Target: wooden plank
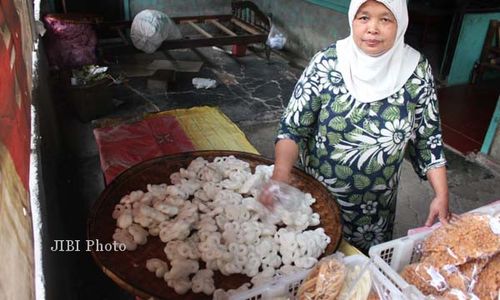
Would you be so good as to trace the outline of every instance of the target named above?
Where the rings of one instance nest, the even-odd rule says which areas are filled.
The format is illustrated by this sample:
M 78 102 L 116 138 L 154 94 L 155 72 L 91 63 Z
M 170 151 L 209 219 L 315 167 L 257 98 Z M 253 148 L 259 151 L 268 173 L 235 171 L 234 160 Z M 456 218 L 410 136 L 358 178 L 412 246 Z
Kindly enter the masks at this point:
M 192 16 L 174 17 L 170 18 L 177 24 L 187 23 L 187 21 L 192 21 L 196 23 L 202 23 L 208 20 L 214 19 L 224 21 L 229 21 L 232 17 L 232 15 L 209 15 L 205 16 Z
M 231 36 L 220 37 L 188 39 L 168 40 L 164 42 L 161 47 L 162 50 L 177 49 L 188 48 L 205 47 L 217 45 L 221 46 L 223 45 L 244 44 L 261 43 L 265 42 L 267 38 L 267 34 L 261 34 L 257 35 Z
M 217 27 L 221 30 L 228 34 L 232 36 L 236 36 L 238 35 L 220 23 L 216 20 L 208 20 L 207 22 L 211 23 Z
M 188 21 L 186 22 L 200 33 L 206 37 L 208 38 L 212 38 L 213 36 L 209 33 L 207 32 L 196 24 L 195 23 L 191 21 Z
M 116 28 L 116 30 L 121 39 L 124 43 L 125 45 L 129 45 L 130 44 L 127 38 L 123 32 L 121 28 Z
M 246 24 L 235 18 L 232 18 L 231 21 L 232 22 L 246 31 L 250 33 L 255 35 L 260 34 L 261 34 L 261 32 L 250 26 Z

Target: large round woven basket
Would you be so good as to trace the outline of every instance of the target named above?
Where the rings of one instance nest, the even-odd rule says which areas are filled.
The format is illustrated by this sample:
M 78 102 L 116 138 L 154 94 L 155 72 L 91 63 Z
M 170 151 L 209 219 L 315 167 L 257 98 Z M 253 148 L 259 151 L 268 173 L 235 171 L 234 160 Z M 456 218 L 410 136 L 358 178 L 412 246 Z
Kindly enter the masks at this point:
M 253 170 L 258 164 L 272 165 L 273 161 L 254 154 L 231 151 L 197 151 L 165 156 L 147 161 L 133 167 L 121 174 L 103 191 L 98 200 L 94 205 L 88 219 L 88 240 L 104 245 L 113 243 L 112 236 L 116 227 L 116 221 L 111 217 L 114 207 L 124 195 L 136 190 L 146 190 L 146 184 L 153 184 L 170 183 L 169 175 L 188 166 L 191 161 L 200 156 L 211 162 L 215 157 L 233 155 L 237 158 L 248 162 Z M 151 258 L 160 258 L 166 260 L 163 250 L 165 244 L 157 237 L 149 236 L 147 244 L 140 246 L 134 251 L 106 251 L 97 247 L 92 247 L 92 254 L 96 262 L 107 275 L 120 286 L 131 293 L 146 299 L 153 297 L 157 299 L 211 299 L 210 295 L 189 293 L 185 295 L 177 295 L 173 289 L 169 288 L 164 280 L 155 277 L 154 273 L 150 273 L 145 266 L 147 260 Z M 324 186 L 312 177 L 295 167 L 292 171 L 291 184 L 303 191 L 311 193 L 317 200 L 312 209 L 320 215 L 321 221 L 320 225 L 331 239 L 324 255 L 333 253 L 340 243 L 342 230 L 341 225 L 339 208 L 335 200 Z M 238 287 L 251 279 L 243 275 L 225 276 L 216 271 L 214 276 L 216 288 L 233 289 Z

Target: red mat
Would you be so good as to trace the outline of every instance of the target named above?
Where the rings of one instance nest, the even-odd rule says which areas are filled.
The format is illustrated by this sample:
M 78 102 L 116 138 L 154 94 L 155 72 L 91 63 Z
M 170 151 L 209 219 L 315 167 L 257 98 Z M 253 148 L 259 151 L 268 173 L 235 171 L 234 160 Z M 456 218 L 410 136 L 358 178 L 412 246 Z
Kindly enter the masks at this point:
M 106 185 L 108 184 L 123 171 L 143 161 L 164 155 L 195 150 L 194 146 L 174 116 L 163 115 L 158 117 L 148 119 L 128 124 L 123 124 L 111 127 L 100 128 L 94 129 L 94 134 L 98 147 L 100 156 L 101 168 L 105 176 Z

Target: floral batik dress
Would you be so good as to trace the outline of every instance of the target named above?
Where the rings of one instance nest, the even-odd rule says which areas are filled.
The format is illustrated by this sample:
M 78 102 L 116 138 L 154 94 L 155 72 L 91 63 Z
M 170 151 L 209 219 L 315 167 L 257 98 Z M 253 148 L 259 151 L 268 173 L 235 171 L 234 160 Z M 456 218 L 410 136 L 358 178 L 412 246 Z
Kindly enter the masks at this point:
M 420 177 L 425 179 L 427 170 L 445 165 L 438 110 L 434 82 L 429 63 L 426 59 L 421 58 L 414 72 L 403 88 L 388 98 L 370 103 L 359 102 L 347 90 L 341 74 L 337 69 L 338 64 L 335 44 L 316 54 L 296 85 L 293 94 L 281 120 L 277 139 L 293 139 L 300 147 L 300 162 L 305 171 L 324 184 L 335 197 L 340 205 L 344 227 L 344 238 L 362 250 L 367 251 L 371 246 L 391 239 L 395 214 L 397 190 L 406 146 L 410 147 L 410 156 L 415 170 Z

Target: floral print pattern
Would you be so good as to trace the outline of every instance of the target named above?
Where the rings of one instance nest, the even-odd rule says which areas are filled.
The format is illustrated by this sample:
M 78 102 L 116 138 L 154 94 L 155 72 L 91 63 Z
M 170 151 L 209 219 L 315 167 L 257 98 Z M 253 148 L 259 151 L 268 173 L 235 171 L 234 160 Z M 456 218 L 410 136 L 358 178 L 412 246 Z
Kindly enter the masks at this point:
M 356 230 L 353 234 L 352 241 L 357 244 L 364 249 L 368 248 L 372 245 L 380 243 L 384 241 L 383 226 L 380 225 L 381 221 L 383 224 L 383 219 L 379 219 L 379 223 L 363 225 L 356 228 Z
M 414 72 L 402 89 L 386 99 L 370 103 L 361 103 L 354 98 L 346 88 L 341 74 L 337 69 L 336 47 L 332 45 L 315 56 L 300 78 L 281 120 L 277 139 L 292 139 L 298 143 L 300 150 L 300 161 L 305 171 L 324 184 L 335 197 L 341 208 L 344 225 L 344 237 L 365 252 L 373 245 L 391 239 L 393 227 L 400 170 L 407 147 L 416 173 L 425 180 L 428 169 L 445 165 L 436 95 L 430 66 L 427 60 L 422 57 Z
M 311 95 L 317 92 L 317 88 L 304 78 L 303 78 L 298 81 L 295 87 L 293 94 L 292 100 L 290 102 L 288 106 L 291 113 L 289 113 L 287 118 L 289 123 L 292 117 L 295 124 L 300 123 L 298 118 L 301 111 L 302 112 L 304 105 L 311 100 Z
M 339 92 L 346 93 L 347 91 L 343 82 L 342 76 L 340 72 L 336 71 L 337 60 L 331 59 L 323 59 L 317 66 L 317 72 L 320 86 L 328 90 L 334 94 L 339 94 Z

